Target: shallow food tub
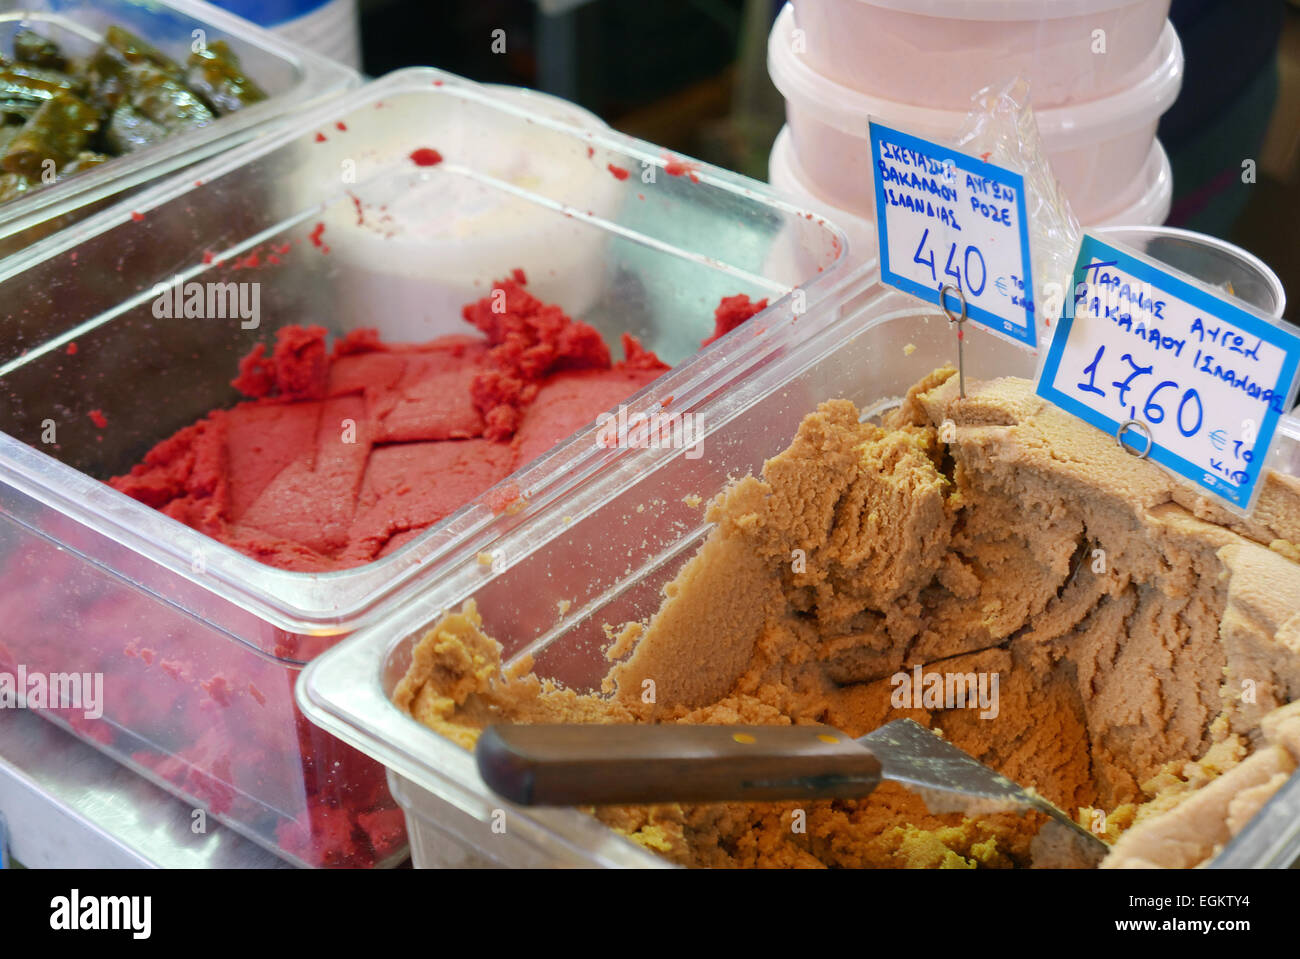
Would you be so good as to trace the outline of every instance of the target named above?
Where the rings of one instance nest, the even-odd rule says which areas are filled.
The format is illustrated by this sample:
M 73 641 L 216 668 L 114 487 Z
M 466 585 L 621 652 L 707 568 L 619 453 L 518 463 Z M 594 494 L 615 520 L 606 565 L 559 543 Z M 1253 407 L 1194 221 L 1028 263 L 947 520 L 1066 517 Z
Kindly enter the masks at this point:
M 695 494 L 707 502 L 730 478 L 759 473 L 764 461 L 788 447 L 802 418 L 827 398 L 849 398 L 867 415 L 895 406 L 909 387 L 944 361 L 955 360 L 952 332 L 946 319 L 907 296 L 876 286 L 817 340 L 803 343 L 724 395 L 686 397 L 679 411 L 698 416 L 705 429 L 701 457 L 693 461 L 674 450 L 630 450 L 549 512 L 503 538 L 498 547 L 509 559 L 504 569 L 487 573 L 462 569 L 433 583 L 390 619 L 359 633 L 307 666 L 298 683 L 298 701 L 311 720 L 389 766 L 393 793 L 408 815 L 416 866 L 663 866 L 666 862 L 575 809 L 514 807 L 488 791 L 469 752 L 420 724 L 390 702 L 391 693 L 411 662 L 412 646 L 444 612 L 458 610 L 466 599 L 475 598 L 485 632 L 502 642 L 505 661 L 531 656 L 535 673 L 579 691 L 597 690 L 610 666 L 604 625 L 647 620 L 663 602 L 662 592 L 710 531 L 698 507 L 683 501 Z M 1232 846 L 1249 862 L 1300 852 L 1300 776 L 1264 809 L 1291 809 L 1286 838 L 1247 829 Z M 1003 375 L 1034 376 L 1035 357 L 980 331 L 967 335 L 965 367 L 979 378 Z
M 11 50 L 13 34 L 26 26 L 58 42 L 69 55 L 86 56 L 97 46 L 106 28 L 115 24 L 125 27 L 183 63 L 199 30 L 205 43 L 224 39 L 237 54 L 247 75 L 267 91 L 267 100 L 133 154 L 120 157 L 66 181 L 53 184 L 0 205 L 0 256 L 11 253 L 99 209 L 111 198 L 244 141 L 264 125 L 358 86 L 360 78 L 353 70 L 288 41 L 209 4 L 187 0 L 0 0 L 0 49 Z
M 626 330 L 677 367 L 643 390 L 640 403 L 725 393 L 838 315 L 844 236 L 741 176 L 667 157 L 654 146 L 602 129 L 581 129 L 439 70 L 415 69 L 395 73 L 25 250 L 0 267 L 0 669 L 103 672 L 106 702 L 102 719 L 67 710 L 45 714 L 253 839 L 301 864 L 371 865 L 404 855 L 402 817 L 387 794 L 382 767 L 308 723 L 294 707 L 292 685 L 303 662 L 418 593 L 423 584 L 459 570 L 481 575 L 477 556 L 503 533 L 614 464 L 577 444 L 561 445 L 389 555 L 357 568 L 322 575 L 268 567 L 104 485 L 181 427 L 240 398 L 229 385 L 239 358 L 288 323 L 316 323 L 335 333 L 370 325 L 392 339 L 472 332 L 458 308 L 522 265 L 543 285 L 567 274 L 573 282 L 552 292 L 614 345 Z M 173 282 L 258 283 L 261 319 L 159 319 L 155 285 Z M 719 298 L 740 293 L 772 299 L 768 309 L 701 352 Z M 427 147 L 445 158 L 434 166 L 412 162 Z

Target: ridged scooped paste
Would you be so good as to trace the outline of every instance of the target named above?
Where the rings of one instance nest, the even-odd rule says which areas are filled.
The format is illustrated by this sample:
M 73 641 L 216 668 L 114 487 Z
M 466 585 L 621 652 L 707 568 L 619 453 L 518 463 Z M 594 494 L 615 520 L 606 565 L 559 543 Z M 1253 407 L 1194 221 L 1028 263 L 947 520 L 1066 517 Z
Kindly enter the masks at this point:
M 1037 396 L 1029 381 L 1008 378 L 974 385 L 962 400 L 947 368 L 918 383 L 882 426 L 861 422 L 852 402 L 830 400 L 804 419 L 790 448 L 719 494 L 707 514 L 717 526 L 668 587 L 663 605 L 648 623 L 628 626 L 602 692 L 579 693 L 538 678 L 524 662 L 502 676 L 499 645 L 486 635 L 474 605 L 441 621 L 421 640 L 394 700 L 421 721 L 468 747 L 489 722 L 829 723 L 857 736 L 902 716 L 939 730 L 954 744 L 1117 840 L 1106 866 L 1192 866 L 1211 856 L 1295 769 L 1300 746 L 1300 688 L 1300 484 L 1272 473 L 1250 520 L 1235 516 Z M 888 783 L 864 800 L 807 803 L 676 805 L 599 809 L 596 815 L 631 838 L 682 864 L 709 866 L 1008 866 L 1028 864 L 1026 824 L 1010 816 L 930 815 L 918 798 Z M 997 710 L 896 703 L 894 676 L 917 666 L 928 672 L 998 676 Z M 646 678 L 655 679 L 656 703 L 640 701 Z M 802 808 L 807 828 L 791 828 Z

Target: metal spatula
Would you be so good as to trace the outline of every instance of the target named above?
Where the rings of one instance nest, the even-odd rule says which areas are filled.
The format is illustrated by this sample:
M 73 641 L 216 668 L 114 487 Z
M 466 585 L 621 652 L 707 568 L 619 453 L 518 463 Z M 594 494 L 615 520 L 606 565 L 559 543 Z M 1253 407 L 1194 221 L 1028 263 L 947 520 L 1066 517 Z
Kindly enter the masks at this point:
M 786 726 L 630 725 L 574 724 L 489 726 L 479 738 L 476 754 L 479 771 L 490 789 L 520 805 L 592 805 L 679 802 L 758 801 L 866 797 L 881 780 L 893 780 L 921 793 L 932 812 L 960 811 L 972 816 L 990 812 L 1039 810 L 1048 817 L 1030 847 L 1035 867 L 1094 867 L 1109 848 L 1042 797 L 1018 786 L 910 719 L 893 721 L 858 739 L 825 725 Z

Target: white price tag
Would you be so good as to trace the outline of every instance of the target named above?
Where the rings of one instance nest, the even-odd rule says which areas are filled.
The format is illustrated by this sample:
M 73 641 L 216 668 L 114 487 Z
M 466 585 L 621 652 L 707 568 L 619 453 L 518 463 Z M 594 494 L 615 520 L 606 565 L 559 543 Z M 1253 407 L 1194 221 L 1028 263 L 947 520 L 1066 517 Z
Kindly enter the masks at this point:
M 1035 350 L 1037 341 L 1023 175 L 871 121 L 869 127 L 872 154 L 882 282 L 941 306 L 940 291 L 946 285 L 960 290 L 966 299 L 968 317 L 982 327 Z M 956 297 L 948 293 L 948 304 L 955 309 Z
M 1208 290 L 1144 257 L 1086 234 L 1074 269 L 1073 286 L 1038 378 L 1037 393 L 1099 429 L 1121 437 L 1124 445 L 1188 479 L 1239 510 L 1251 509 L 1279 420 L 1295 390 L 1300 358 L 1300 337 L 1264 315 Z

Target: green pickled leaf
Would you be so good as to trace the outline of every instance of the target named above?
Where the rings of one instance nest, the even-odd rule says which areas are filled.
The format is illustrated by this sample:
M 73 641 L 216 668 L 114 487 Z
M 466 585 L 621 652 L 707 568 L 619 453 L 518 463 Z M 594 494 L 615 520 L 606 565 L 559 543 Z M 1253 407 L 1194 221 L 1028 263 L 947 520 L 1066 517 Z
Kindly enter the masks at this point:
M 0 168 L 7 172 L 21 174 L 31 179 L 52 179 L 50 175 L 75 158 L 86 146 L 100 126 L 99 112 L 72 94 L 61 94 L 43 105 L 10 142 L 0 158 Z
M 218 40 L 206 46 L 203 50 L 192 53 L 187 62 L 186 80 L 190 87 L 212 107 L 215 112 L 222 115 L 235 112 L 247 106 L 265 99 L 267 95 L 257 84 L 243 73 L 238 57 L 225 41 Z

